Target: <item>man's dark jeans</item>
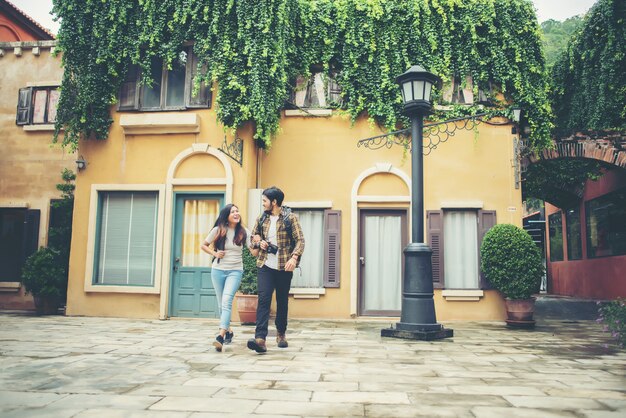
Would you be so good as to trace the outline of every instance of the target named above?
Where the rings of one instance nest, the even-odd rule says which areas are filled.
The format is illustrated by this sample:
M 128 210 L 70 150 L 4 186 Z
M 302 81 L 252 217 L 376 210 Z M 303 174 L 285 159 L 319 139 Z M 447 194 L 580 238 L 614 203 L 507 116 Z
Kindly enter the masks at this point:
M 264 266 L 258 270 L 258 301 L 255 338 L 266 339 L 268 332 L 268 326 L 271 302 L 274 290 L 276 290 L 277 310 L 275 323 L 278 334 L 284 334 L 287 328 L 288 304 L 288 298 L 293 272 L 289 272 L 277 270 Z

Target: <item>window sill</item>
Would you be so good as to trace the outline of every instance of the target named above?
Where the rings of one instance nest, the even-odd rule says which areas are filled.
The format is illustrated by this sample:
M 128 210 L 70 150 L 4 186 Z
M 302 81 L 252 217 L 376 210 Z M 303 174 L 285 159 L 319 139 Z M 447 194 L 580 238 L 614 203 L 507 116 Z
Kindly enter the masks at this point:
M 0 282 L 0 293 L 18 293 L 21 287 L 21 283 L 19 282 Z
M 325 288 L 291 288 L 289 294 L 293 296 L 295 300 L 296 299 L 319 299 L 321 295 L 325 295 L 326 291 Z
M 22 126 L 24 131 L 54 131 L 55 125 L 53 124 L 38 124 L 36 125 L 24 125 Z
M 451 290 L 442 290 L 442 297 L 447 301 L 479 301 L 484 295 L 484 290 L 469 290 L 453 289 Z
M 200 123 L 199 116 L 195 113 L 151 113 L 145 114 L 122 115 L 120 119 L 120 125 L 123 129 L 126 135 L 155 134 L 188 133 L 198 133 Z
M 317 109 L 311 108 L 309 109 L 303 109 L 305 110 L 295 109 L 285 110 L 285 116 L 287 117 L 302 116 L 306 117 L 307 116 L 313 116 L 317 117 L 322 116 L 332 116 L 332 109 Z
M 105 285 L 88 285 L 84 288 L 85 292 L 104 293 L 121 293 L 144 294 L 159 294 L 160 290 L 154 287 L 134 286 Z

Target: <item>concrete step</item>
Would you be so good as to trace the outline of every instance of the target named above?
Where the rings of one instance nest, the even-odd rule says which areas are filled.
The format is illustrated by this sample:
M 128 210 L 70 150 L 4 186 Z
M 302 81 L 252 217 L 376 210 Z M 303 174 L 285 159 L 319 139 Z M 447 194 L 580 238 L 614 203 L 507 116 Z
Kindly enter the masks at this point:
M 536 297 L 535 312 L 535 319 L 542 319 L 577 320 L 594 320 L 598 318 L 598 309 L 597 300 L 573 298 L 573 297 L 550 295 L 541 295 Z

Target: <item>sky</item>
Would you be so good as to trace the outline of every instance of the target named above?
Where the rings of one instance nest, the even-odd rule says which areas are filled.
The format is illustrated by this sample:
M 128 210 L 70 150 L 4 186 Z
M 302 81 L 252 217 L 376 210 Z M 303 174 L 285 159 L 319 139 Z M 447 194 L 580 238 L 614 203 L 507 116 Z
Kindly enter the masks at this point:
M 568 18 L 576 15 L 585 13 L 597 0 L 532 0 L 536 8 L 539 22 L 551 19 L 562 21 Z M 52 0 L 8 0 L 27 14 L 40 24 L 51 31 L 56 34 L 58 30 L 59 23 L 53 21 L 52 17 L 49 13 L 52 8 Z

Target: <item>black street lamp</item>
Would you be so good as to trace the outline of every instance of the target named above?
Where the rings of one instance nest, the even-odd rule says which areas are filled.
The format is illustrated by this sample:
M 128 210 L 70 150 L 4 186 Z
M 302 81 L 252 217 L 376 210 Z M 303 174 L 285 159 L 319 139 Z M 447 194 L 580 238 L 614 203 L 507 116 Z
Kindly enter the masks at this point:
M 441 82 L 438 77 L 419 66 L 415 65 L 395 80 L 401 87 L 404 104 L 404 113 L 411 119 L 411 156 L 412 166 L 411 189 L 411 202 L 412 206 L 411 217 L 412 228 L 411 243 L 404 249 L 405 261 L 402 294 L 401 320 L 393 327 L 381 330 L 381 336 L 409 339 L 426 340 L 433 340 L 453 337 L 453 330 L 445 328 L 437 323 L 433 298 L 432 261 L 431 262 L 432 250 L 424 241 L 424 187 L 423 164 L 423 118 L 431 112 L 432 106 L 430 99 L 433 85 Z

